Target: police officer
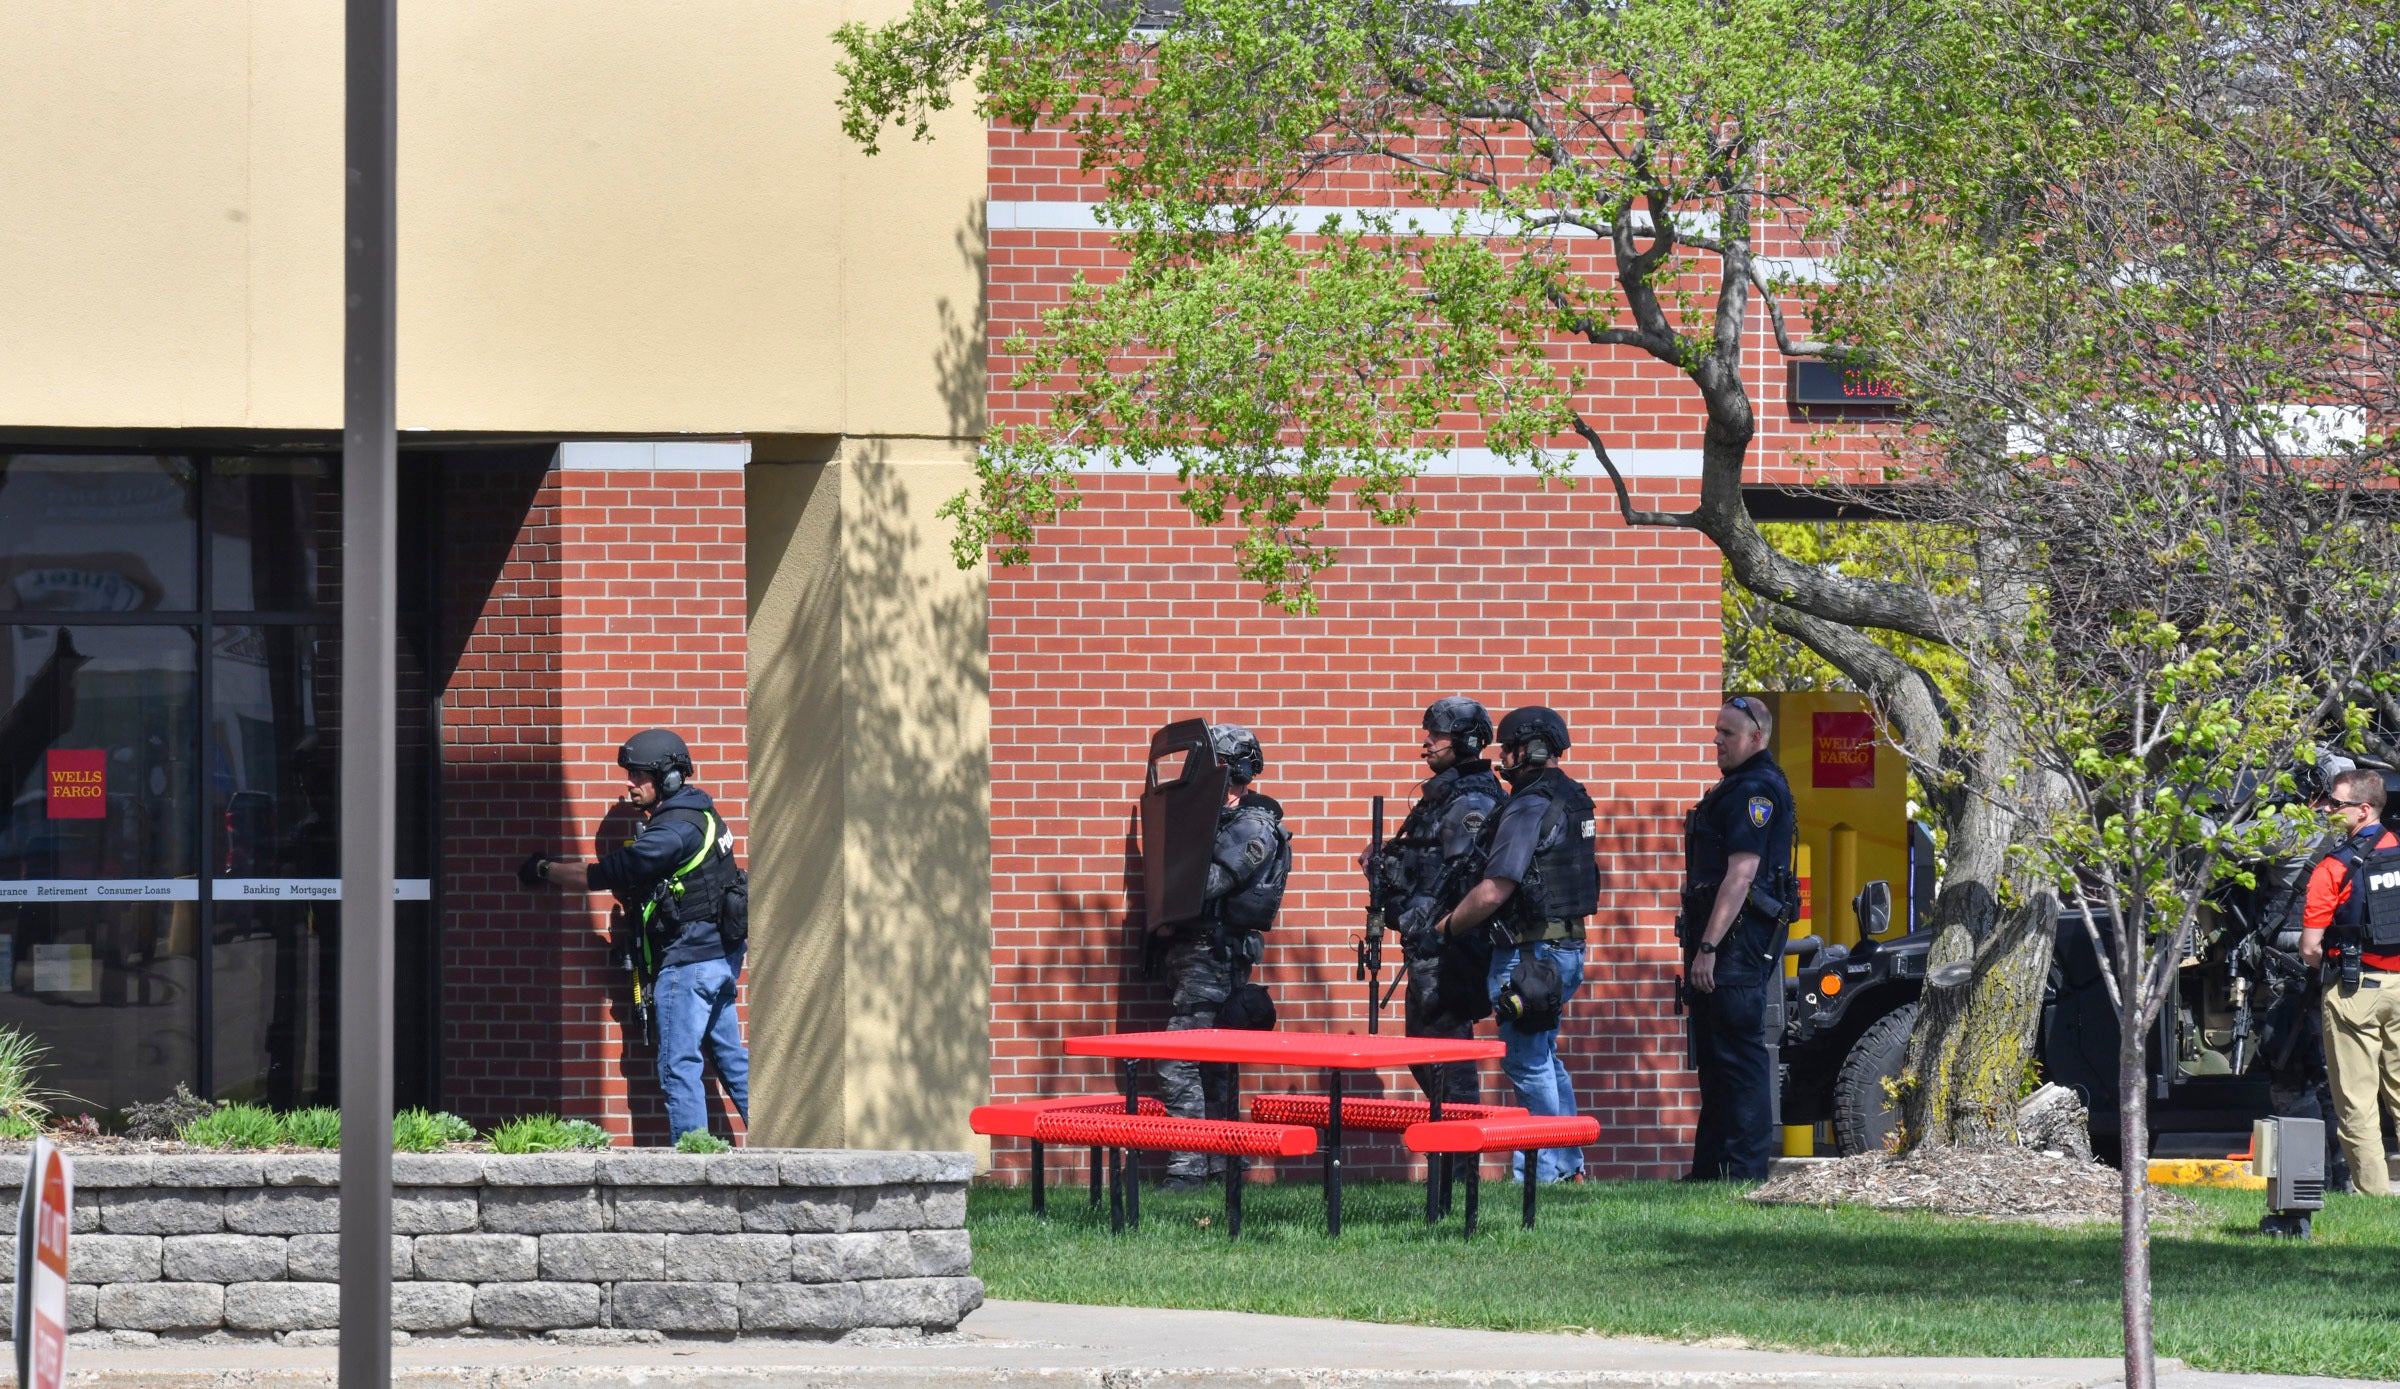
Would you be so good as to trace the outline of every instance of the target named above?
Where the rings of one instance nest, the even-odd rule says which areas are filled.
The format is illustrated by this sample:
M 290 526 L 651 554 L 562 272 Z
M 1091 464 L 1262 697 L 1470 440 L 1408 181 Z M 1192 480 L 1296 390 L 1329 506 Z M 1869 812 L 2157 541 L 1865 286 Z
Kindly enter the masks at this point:
M 1216 1027 L 1221 1009 L 1263 954 L 1262 932 L 1273 926 L 1290 868 L 1290 839 L 1279 803 L 1251 788 L 1264 766 L 1263 748 L 1249 729 L 1231 723 L 1209 726 L 1210 745 L 1229 775 L 1225 801 L 1220 810 L 1204 888 L 1205 909 L 1201 919 L 1171 928 L 1163 965 L 1172 992 L 1169 1031 Z M 1167 1060 L 1158 1065 L 1164 1105 L 1170 1114 L 1188 1118 L 1233 1119 L 1232 1075 L 1229 1066 Z M 1166 1190 L 1197 1189 L 1223 1162 L 1202 1154 L 1176 1153 L 1169 1160 Z
M 1419 799 L 1379 855 L 1361 854 L 1377 906 L 1399 933 L 1410 976 L 1404 1007 L 1404 1031 L 1409 1037 L 1471 1038 L 1475 1024 L 1491 1012 L 1486 982 L 1490 952 L 1488 937 L 1481 933 L 1462 938 L 1445 936 L 1434 924 L 1471 884 L 1452 881 L 1506 793 L 1480 754 L 1493 740 L 1493 728 L 1486 710 L 1473 699 L 1455 695 L 1438 700 L 1424 711 L 1420 758 L 1434 775 L 1421 784 Z M 1419 1086 L 1430 1096 L 1440 1072 L 1444 1102 L 1473 1103 L 1480 1097 L 1476 1064 L 1463 1061 L 1441 1065 L 1421 1064 L 1411 1067 Z
M 747 935 L 746 878 L 735 865 L 729 833 L 710 796 L 689 782 L 695 768 L 684 740 L 668 729 L 638 732 L 621 746 L 616 762 L 625 772 L 625 800 L 643 814 L 646 823 L 632 842 L 587 864 L 534 853 L 520 866 L 519 881 L 530 887 L 544 882 L 573 892 L 608 891 L 637 915 L 655 974 L 654 992 L 659 1021 L 658 1075 L 674 1137 L 709 1127 L 702 1054 L 713 1061 L 726 1092 L 747 1122 L 748 1057 L 735 1004 Z
M 1501 773 L 1513 792 L 1485 824 L 1474 849 L 1481 861 L 1479 880 L 1442 919 L 1439 930 L 1453 939 L 1488 929 L 1493 951 L 1485 982 L 1505 1048 L 1503 1066 L 1523 1106 L 1534 1115 L 1576 1114 L 1571 1078 L 1556 1052 L 1556 1032 L 1564 1007 L 1582 983 L 1586 921 L 1598 904 L 1595 806 L 1584 788 L 1555 765 L 1571 744 L 1563 718 L 1547 707 L 1529 706 L 1509 712 L 1496 731 L 1502 750 Z M 1520 1179 L 1581 1180 L 1583 1161 L 1580 1149 L 1544 1149 L 1539 1174 L 1524 1173 L 1521 1154 L 1513 1162 Z
M 2400 839 L 2379 822 L 2389 793 L 2381 772 L 2354 768 L 2335 777 L 2323 806 L 2344 842 L 2317 865 L 2309 880 L 2301 945 L 2304 964 L 2325 967 L 2322 1026 L 2340 1142 L 2358 1192 L 2388 1196 L 2391 1190 L 2382 1132 L 2388 1106 L 2400 1120 L 2400 963 Z
M 1774 1151 L 1772 1074 L 1766 1037 L 1768 988 L 1782 989 L 1782 939 L 1796 895 L 1790 864 L 1797 817 L 1786 777 L 1767 749 L 1773 717 L 1757 697 L 1738 696 L 1727 700 L 1714 719 L 1715 758 L 1723 775 L 1687 817 L 1683 914 L 1677 927 L 1683 942 L 1701 1106 L 1688 1180 L 1765 1180 Z

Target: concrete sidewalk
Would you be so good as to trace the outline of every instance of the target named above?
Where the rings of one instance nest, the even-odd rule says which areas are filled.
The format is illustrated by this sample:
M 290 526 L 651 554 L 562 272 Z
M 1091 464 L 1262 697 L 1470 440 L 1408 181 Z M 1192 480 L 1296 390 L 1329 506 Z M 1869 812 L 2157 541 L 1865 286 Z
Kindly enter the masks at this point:
M 395 1384 L 420 1389 L 464 1384 L 481 1389 L 681 1389 L 762 1389 L 766 1386 L 844 1386 L 848 1389 L 1229 1389 L 1250 1384 L 1299 1389 L 1879 1389 L 2078 1389 L 2119 1383 L 2115 1360 L 1830 1357 L 1587 1336 L 1482 1332 L 1229 1313 L 993 1302 L 970 1316 L 956 1337 L 882 1345 L 760 1341 L 584 1346 L 492 1338 L 424 1340 L 394 1347 Z M 142 1348 L 78 1349 L 69 1352 L 70 1381 L 103 1389 L 308 1389 L 333 1382 L 333 1348 L 180 1341 Z M 2163 1376 L 2166 1389 L 2333 1389 L 2365 1381 L 2201 1374 L 2175 1367 Z

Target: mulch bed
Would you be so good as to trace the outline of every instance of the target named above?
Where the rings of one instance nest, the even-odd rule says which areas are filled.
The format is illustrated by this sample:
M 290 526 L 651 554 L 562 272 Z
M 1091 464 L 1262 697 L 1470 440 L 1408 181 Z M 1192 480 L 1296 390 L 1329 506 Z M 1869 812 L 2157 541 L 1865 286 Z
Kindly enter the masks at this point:
M 2116 1222 L 2120 1214 L 2121 1176 L 2114 1166 L 2026 1149 L 2025 1148 L 1941 1148 L 1899 1158 L 1878 1152 L 1812 1164 L 1772 1179 L 1746 1196 L 1761 1205 L 1860 1205 L 1883 1210 L 1917 1210 L 1949 1215 L 2049 1223 Z M 2204 1218 L 2204 1209 L 2180 1193 L 2153 1187 L 2148 1198 L 2153 1218 L 2171 1222 Z

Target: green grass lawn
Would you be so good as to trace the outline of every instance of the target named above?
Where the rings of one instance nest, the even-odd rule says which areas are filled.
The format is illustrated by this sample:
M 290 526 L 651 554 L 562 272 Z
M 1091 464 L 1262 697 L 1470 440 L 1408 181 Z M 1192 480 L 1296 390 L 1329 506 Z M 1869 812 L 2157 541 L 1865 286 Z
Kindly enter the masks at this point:
M 1423 1225 L 1421 1187 L 1356 1182 L 1346 1189 L 1344 1236 L 1327 1240 L 1319 1189 L 1311 1182 L 1250 1189 L 1240 1240 L 1224 1238 L 1221 1194 L 1144 1195 L 1142 1229 L 1116 1238 L 1080 1188 L 1053 1189 L 1048 1222 L 1032 1219 L 1023 1189 L 976 1188 L 969 1196 L 975 1270 L 993 1298 L 1244 1311 L 1446 1326 L 1647 1335 L 1688 1341 L 1734 1335 L 1759 1345 L 1853 1354 L 2118 1356 L 2117 1237 L 2113 1227 L 2055 1229 L 1912 1214 L 1752 1207 L 1734 1187 L 1647 1182 L 1544 1189 L 1538 1230 L 1518 1228 L 1516 1186 L 1487 1182 L 1477 1240 L 1462 1242 L 1456 1216 L 1434 1231 Z M 2331 1196 L 2310 1242 L 2272 1241 L 2257 1235 L 2258 1193 L 2199 1190 L 2206 1225 L 2153 1236 L 2160 1353 L 2206 1369 L 2384 1378 L 2400 1365 L 2400 1306 L 2390 1294 L 2400 1262 L 2400 1199 Z

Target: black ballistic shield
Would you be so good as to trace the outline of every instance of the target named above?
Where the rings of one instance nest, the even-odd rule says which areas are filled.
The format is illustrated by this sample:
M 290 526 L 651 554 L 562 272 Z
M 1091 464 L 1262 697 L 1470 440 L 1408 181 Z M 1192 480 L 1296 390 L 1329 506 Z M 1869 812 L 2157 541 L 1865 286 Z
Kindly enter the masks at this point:
M 1147 925 L 1153 932 L 1198 919 L 1203 915 L 1208 865 L 1230 775 L 1211 749 L 1205 720 L 1187 719 L 1168 724 L 1153 734 L 1141 803 L 1142 849 Z

